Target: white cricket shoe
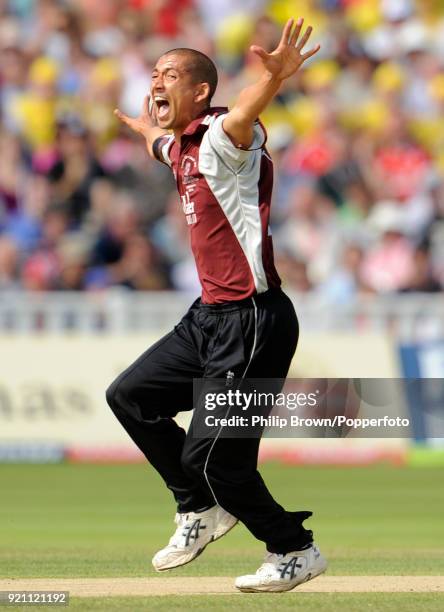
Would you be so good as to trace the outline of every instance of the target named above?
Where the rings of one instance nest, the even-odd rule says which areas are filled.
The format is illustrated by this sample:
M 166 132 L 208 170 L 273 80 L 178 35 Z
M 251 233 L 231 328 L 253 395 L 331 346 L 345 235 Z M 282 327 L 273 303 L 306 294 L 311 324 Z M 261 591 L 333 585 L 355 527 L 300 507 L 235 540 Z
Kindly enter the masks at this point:
M 174 534 L 170 539 L 168 545 L 156 553 L 152 560 L 154 568 L 158 571 L 168 570 L 188 563 L 201 554 L 207 545 L 223 536 L 236 525 L 239 520 L 217 505 L 210 509 L 199 513 L 192 512 L 186 513 L 176 513 L 175 522 L 178 526 Z
M 327 561 L 322 557 L 318 548 L 313 544 L 309 548 L 299 551 L 292 552 L 285 554 L 267 553 L 264 562 L 254 575 L 247 575 L 236 578 L 235 583 L 236 588 L 244 592 L 277 592 L 288 591 L 294 588 L 298 585 L 314 578 L 324 572 L 327 567 Z

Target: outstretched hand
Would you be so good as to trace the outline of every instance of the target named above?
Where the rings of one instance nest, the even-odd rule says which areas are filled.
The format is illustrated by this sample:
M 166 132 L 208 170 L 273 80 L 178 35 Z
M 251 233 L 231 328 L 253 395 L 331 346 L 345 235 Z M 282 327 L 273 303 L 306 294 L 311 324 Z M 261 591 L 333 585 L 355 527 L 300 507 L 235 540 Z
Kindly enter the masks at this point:
M 293 75 L 301 66 L 305 61 L 317 53 L 320 49 L 320 45 L 316 45 L 314 48 L 307 52 L 303 53 L 303 49 L 310 37 L 312 32 L 312 26 L 308 27 L 303 36 L 299 39 L 304 21 L 301 17 L 299 18 L 293 30 L 294 19 L 290 19 L 285 26 L 278 46 L 273 52 L 268 53 L 261 47 L 253 45 L 250 49 L 254 53 L 261 59 L 265 69 L 274 78 L 278 80 L 283 80 Z
M 156 159 L 153 149 L 153 145 L 157 138 L 158 138 L 168 133 L 157 125 L 156 105 L 153 102 L 151 96 L 147 95 L 144 99 L 142 109 L 138 117 L 134 118 L 127 116 L 118 109 L 114 109 L 115 116 L 136 133 L 140 134 L 145 138 L 147 151 L 152 158 Z
M 141 112 L 137 118 L 133 118 L 126 115 L 118 109 L 114 109 L 114 114 L 125 124 L 134 131 L 145 136 L 148 129 L 155 127 L 157 125 L 154 107 L 155 107 L 151 100 L 151 96 L 147 95 L 144 99 Z

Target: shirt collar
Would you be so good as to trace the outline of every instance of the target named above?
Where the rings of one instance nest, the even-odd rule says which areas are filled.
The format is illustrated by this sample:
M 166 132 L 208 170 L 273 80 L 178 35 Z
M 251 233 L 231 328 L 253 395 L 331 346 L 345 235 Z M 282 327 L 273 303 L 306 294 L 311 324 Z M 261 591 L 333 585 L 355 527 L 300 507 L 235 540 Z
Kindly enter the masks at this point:
M 228 112 L 228 109 L 225 107 L 209 107 L 211 108 L 204 109 L 187 127 L 181 136 L 189 136 L 194 135 L 197 131 L 208 128 L 208 122 L 204 120 L 208 117 L 221 114 Z

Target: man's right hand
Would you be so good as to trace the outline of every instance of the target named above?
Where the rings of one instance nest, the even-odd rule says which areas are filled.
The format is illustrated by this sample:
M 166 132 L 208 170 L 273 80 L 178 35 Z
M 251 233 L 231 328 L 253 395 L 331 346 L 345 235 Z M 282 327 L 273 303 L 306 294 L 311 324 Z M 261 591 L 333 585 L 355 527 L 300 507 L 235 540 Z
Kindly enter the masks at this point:
M 147 149 L 150 156 L 154 158 L 152 147 L 153 144 L 156 139 L 168 133 L 157 126 L 157 122 L 155 106 L 152 102 L 150 95 L 145 96 L 141 112 L 139 116 L 135 118 L 130 117 L 123 113 L 118 109 L 114 109 L 114 115 L 126 125 L 135 132 L 143 136 L 146 140 Z
M 144 99 L 142 109 L 140 115 L 136 118 L 129 117 L 118 109 L 114 109 L 114 114 L 125 124 L 131 129 L 137 133 L 146 136 L 147 130 L 157 127 L 157 124 L 155 114 L 155 105 L 151 103 L 151 96 L 147 95 Z M 149 111 L 151 106 L 151 112 Z

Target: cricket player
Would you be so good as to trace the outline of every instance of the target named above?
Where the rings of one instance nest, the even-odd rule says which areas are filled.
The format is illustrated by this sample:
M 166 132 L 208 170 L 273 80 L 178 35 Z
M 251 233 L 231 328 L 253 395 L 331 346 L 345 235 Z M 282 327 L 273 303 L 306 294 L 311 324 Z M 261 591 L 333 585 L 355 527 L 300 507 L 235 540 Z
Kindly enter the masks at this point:
M 311 26 L 303 33 L 303 19 L 286 23 L 278 46 L 271 54 L 256 46 L 250 47 L 264 65 L 259 81 L 241 91 L 233 109 L 210 107 L 218 77 L 214 64 L 206 55 L 191 49 L 174 49 L 161 56 L 153 71 L 150 93 L 138 118 L 131 118 L 116 110 L 116 115 L 129 127 L 144 137 L 149 155 L 173 169 L 203 292 L 176 327 L 138 358 L 107 390 L 107 400 L 114 414 L 172 492 L 177 504 L 176 529 L 167 546 L 155 554 L 152 565 L 160 572 L 191 562 L 212 542 L 225 535 L 240 520 L 254 536 L 266 544 L 266 559 L 255 574 L 238 577 L 234 584 L 242 591 L 287 591 L 325 571 L 327 563 L 313 542 L 312 533 L 301 525 L 311 512 L 288 512 L 274 500 L 257 470 L 259 438 L 230 438 L 222 435 L 222 425 L 214 437 L 193 436 L 194 427 L 206 417 L 204 405 L 193 406 L 193 378 L 218 379 L 285 378 L 298 342 L 298 322 L 290 299 L 283 293 L 274 264 L 269 219 L 273 177 L 272 161 L 265 147 L 266 134 L 258 118 L 277 93 L 283 81 L 293 75 L 307 59 L 318 53 L 319 47 L 303 52 L 312 30 Z M 172 419 L 179 411 L 195 409 L 188 434 Z M 230 416 L 224 406 L 221 416 Z

